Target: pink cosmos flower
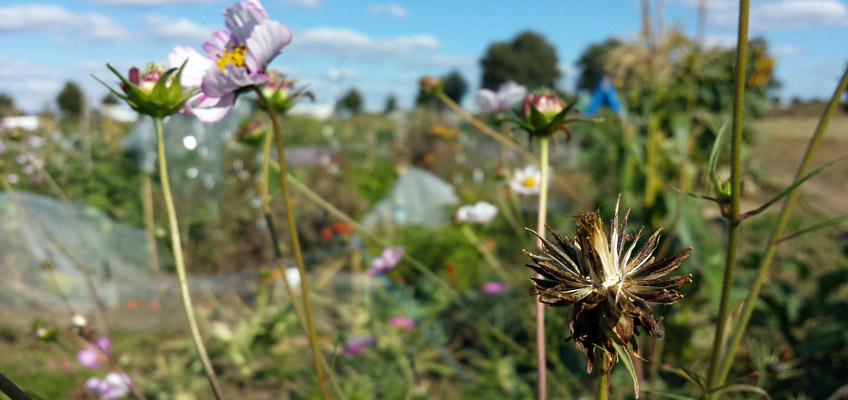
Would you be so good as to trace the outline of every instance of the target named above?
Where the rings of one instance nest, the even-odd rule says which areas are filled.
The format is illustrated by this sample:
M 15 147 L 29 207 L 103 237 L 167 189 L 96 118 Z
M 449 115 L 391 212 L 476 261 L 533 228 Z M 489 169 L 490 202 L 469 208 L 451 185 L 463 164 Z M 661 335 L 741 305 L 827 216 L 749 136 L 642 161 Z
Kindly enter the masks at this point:
M 258 0 L 246 0 L 233 4 L 223 12 L 228 30 L 219 30 L 213 34 L 212 40 L 203 44 L 204 55 L 189 47 L 181 46 L 175 47 L 168 55 L 169 66 L 178 67 L 187 59 L 181 82 L 184 88 L 201 88 L 202 92 L 187 102 L 185 111 L 193 114 L 202 122 L 215 122 L 224 117 L 233 104 L 236 90 L 263 83 L 270 79 L 263 72 L 267 65 L 292 39 L 291 30 L 283 24 L 269 19 L 268 15 Z
M 371 268 L 369 268 L 368 273 L 372 276 L 376 276 L 392 269 L 397 265 L 401 258 L 404 251 L 403 246 L 397 246 L 393 247 L 389 247 L 384 249 L 380 256 L 377 257 L 372 260 Z
M 340 354 L 349 356 L 361 354 L 367 350 L 367 348 L 376 344 L 376 337 L 369 335 L 363 336 L 355 336 L 345 341 L 343 348 L 340 352 Z
M 526 94 L 527 90 L 524 86 L 518 84 L 512 81 L 509 81 L 499 86 L 497 93 L 488 89 L 481 89 L 475 94 L 475 99 L 482 112 L 487 113 L 493 113 L 502 112 L 510 109 L 521 102 Z
M 8 174 L 6 177 L 6 178 L 10 184 L 15 184 L 19 182 L 19 178 L 18 175 L 14 174 Z
M 85 386 L 89 391 L 98 396 L 98 400 L 115 400 L 123 398 L 129 394 L 129 390 L 130 380 L 128 376 L 122 373 L 113 372 L 106 375 L 105 380 L 98 377 L 92 377 L 86 381 Z
M 111 343 L 108 337 L 103 336 L 99 338 L 92 344 L 90 344 L 78 352 L 76 356 L 81 365 L 91 368 L 99 368 L 104 362 L 108 361 L 108 355 L 111 354 Z
M 503 293 L 509 290 L 510 288 L 508 284 L 501 282 L 491 281 L 485 283 L 482 287 L 482 291 L 487 294 L 496 294 Z
M 522 109 L 524 115 L 530 115 L 531 111 L 531 104 L 544 116 L 549 119 L 562 112 L 565 106 L 557 94 L 551 91 L 543 91 L 545 92 L 533 93 L 528 94 L 523 100 Z
M 389 322 L 391 326 L 403 330 L 413 330 L 417 325 L 415 320 L 407 316 L 399 316 L 397 317 L 392 317 Z

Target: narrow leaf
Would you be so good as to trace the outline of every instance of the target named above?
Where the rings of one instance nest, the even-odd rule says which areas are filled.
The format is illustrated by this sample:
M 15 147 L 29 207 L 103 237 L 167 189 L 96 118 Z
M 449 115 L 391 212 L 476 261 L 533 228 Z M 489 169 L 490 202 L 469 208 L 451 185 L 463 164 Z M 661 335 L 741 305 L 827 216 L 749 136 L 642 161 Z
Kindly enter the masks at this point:
M 819 167 L 796 181 L 781 192 L 776 196 L 758 208 L 754 210 L 747 212 L 740 216 L 740 219 L 744 219 L 761 213 L 787 195 L 806 181 L 811 178 L 820 173 L 825 169 L 840 161 L 848 158 L 848 154 L 833 160 Z
M 629 351 L 624 345 L 618 344 L 616 341 L 612 340 L 611 341 L 620 359 L 629 373 L 633 381 L 635 397 L 638 399 L 639 397 L 639 383 L 635 368 Z
M 115 95 L 125 101 L 128 101 L 128 99 L 124 94 L 117 91 L 101 80 L 95 76 L 91 75 L 92 77 L 103 85 Z
M 848 221 L 848 215 L 828 220 L 819 224 L 803 229 L 792 234 L 776 240 L 776 244 L 802 235 L 816 230 L 838 225 L 845 221 Z
M 683 190 L 674 186 L 667 186 L 670 188 L 675 191 L 692 197 L 695 198 L 707 200 L 719 203 L 718 199 L 710 196 L 702 195 L 686 191 Z
M 747 384 L 730 384 L 715 389 L 710 392 L 712 394 L 717 394 L 727 392 L 751 392 L 759 394 L 765 397 L 766 399 L 771 400 L 771 398 L 767 392 L 763 389 L 753 385 Z
M 654 395 L 658 397 L 674 399 L 683 400 L 697 400 L 697 399 L 693 397 L 673 394 L 647 390 L 644 390 L 644 392 L 650 394 Z
M 729 126 L 728 121 L 723 124 L 719 130 L 709 157 L 709 175 L 711 182 L 713 186 L 717 191 L 720 186 L 719 183 L 718 178 L 715 172 L 717 166 L 718 156 L 719 151 L 721 147 L 722 142 L 728 131 Z
M 662 369 L 667 372 L 673 373 L 681 377 L 689 382 L 694 386 L 702 393 L 706 394 L 704 387 L 703 380 L 697 374 L 688 372 L 682 368 L 674 366 L 667 364 L 662 365 Z

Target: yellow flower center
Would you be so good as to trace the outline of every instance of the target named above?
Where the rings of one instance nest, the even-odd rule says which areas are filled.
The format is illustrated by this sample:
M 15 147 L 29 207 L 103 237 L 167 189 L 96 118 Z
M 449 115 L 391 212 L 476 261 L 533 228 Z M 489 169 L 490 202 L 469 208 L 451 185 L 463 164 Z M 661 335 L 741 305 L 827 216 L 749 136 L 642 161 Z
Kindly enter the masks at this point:
M 532 177 L 528 177 L 524 179 L 523 179 L 521 183 L 525 187 L 531 188 L 536 186 L 536 182 L 534 178 Z
M 237 46 L 231 43 L 230 47 L 222 54 L 216 53 L 213 54 L 218 58 L 216 64 L 221 72 L 225 70 L 227 65 L 230 64 L 237 67 L 244 67 L 245 65 L 244 59 L 246 51 L 245 44 L 240 44 Z

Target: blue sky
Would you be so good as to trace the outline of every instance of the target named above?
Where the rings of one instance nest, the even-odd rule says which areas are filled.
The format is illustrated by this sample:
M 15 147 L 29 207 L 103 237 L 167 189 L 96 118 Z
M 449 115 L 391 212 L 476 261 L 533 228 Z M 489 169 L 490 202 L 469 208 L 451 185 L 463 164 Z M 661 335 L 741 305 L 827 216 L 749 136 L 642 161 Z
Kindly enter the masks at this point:
M 442 75 L 457 68 L 475 91 L 480 83 L 479 59 L 492 41 L 508 41 L 518 33 L 530 29 L 542 34 L 556 47 L 564 77 L 560 85 L 571 90 L 578 72 L 574 64 L 585 46 L 612 36 L 631 41 L 640 29 L 639 0 L 541 0 L 537 1 L 399 0 L 263 0 L 264 5 L 271 17 L 291 27 L 295 39 L 271 65 L 312 87 L 320 103 L 330 103 L 352 86 L 364 92 L 367 109 L 381 109 L 387 96 L 394 93 L 405 107 L 412 104 L 419 75 Z M 88 75 L 94 74 L 111 82 L 112 76 L 104 66 L 108 61 L 122 70 L 154 60 L 164 60 L 168 51 L 176 45 L 189 45 L 198 49 L 214 30 L 223 27 L 222 9 L 231 2 L 214 0 L 0 0 L 0 92 L 10 93 L 25 111 L 38 111 L 53 100 L 66 79 L 80 83 L 96 105 L 106 91 Z M 764 36 L 778 59 L 776 75 L 784 84 L 780 97 L 828 98 L 848 58 L 848 0 L 752 0 L 751 18 L 752 36 Z M 737 0 L 709 0 L 707 41 L 718 46 L 734 45 Z M 663 18 L 665 27 L 675 26 L 694 36 L 697 0 L 666 0 Z

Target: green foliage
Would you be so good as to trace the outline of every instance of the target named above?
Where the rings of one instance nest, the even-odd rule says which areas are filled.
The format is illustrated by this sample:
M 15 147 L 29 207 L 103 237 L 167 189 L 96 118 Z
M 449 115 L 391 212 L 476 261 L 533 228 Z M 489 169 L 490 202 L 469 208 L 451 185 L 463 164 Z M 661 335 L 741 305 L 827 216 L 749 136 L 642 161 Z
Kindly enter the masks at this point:
M 384 113 L 386 114 L 390 113 L 396 109 L 397 107 L 397 98 L 395 95 L 391 95 L 387 97 L 384 109 Z
M 359 164 L 355 165 L 351 165 L 345 178 L 347 185 L 354 186 L 358 194 L 364 198 L 371 205 L 376 204 L 380 199 L 388 193 L 395 183 L 395 167 L 389 160 L 383 159 L 377 159 L 371 167 Z
M 0 118 L 12 116 L 18 113 L 14 100 L 10 95 L 4 93 L 0 93 Z
M 112 93 L 108 93 L 102 98 L 101 103 L 103 105 L 115 105 L 119 104 L 119 99 Z
M 458 104 L 461 104 L 463 98 L 467 92 L 468 88 L 468 84 L 462 76 L 457 70 L 454 70 L 442 78 L 443 92 L 451 99 Z
M 502 84 L 511 80 L 532 89 L 540 87 L 553 87 L 561 74 L 557 65 L 558 59 L 555 48 L 545 40 L 542 35 L 529 31 L 518 34 L 511 42 L 497 42 L 490 45 L 480 62 L 483 69 L 482 80 L 482 87 L 495 90 Z
M 58 108 L 68 116 L 73 117 L 79 117 L 81 114 L 84 106 L 83 102 L 85 101 L 84 94 L 79 86 L 75 83 L 71 81 L 67 81 L 64 86 L 57 96 L 56 101 Z
M 351 89 L 336 102 L 336 111 L 340 113 L 354 115 L 362 112 L 363 104 L 363 98 L 357 89 Z

